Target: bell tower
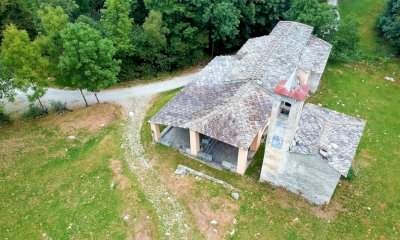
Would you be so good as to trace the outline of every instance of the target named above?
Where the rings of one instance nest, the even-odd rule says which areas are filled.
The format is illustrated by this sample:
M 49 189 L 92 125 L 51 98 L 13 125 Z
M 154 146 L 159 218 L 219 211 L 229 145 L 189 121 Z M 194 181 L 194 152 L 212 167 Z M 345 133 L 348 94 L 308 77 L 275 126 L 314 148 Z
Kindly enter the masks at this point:
M 260 179 L 261 182 L 269 181 L 273 185 L 278 185 L 278 176 L 282 171 L 286 163 L 290 145 L 295 135 L 298 125 L 301 113 L 305 100 L 308 96 L 309 88 L 307 85 L 300 83 L 296 68 L 287 80 L 281 80 L 274 90 L 274 98 L 270 121 L 268 128 L 268 133 L 265 145 L 266 145 Z

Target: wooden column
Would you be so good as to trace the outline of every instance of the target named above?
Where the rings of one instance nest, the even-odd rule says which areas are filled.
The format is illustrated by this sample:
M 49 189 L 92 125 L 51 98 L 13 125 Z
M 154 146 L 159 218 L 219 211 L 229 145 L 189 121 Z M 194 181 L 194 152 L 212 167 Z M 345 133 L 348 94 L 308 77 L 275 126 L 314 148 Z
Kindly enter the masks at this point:
M 196 156 L 197 154 L 200 150 L 200 134 L 197 132 L 191 129 L 190 130 L 190 142 L 191 154 Z
M 241 149 L 239 148 L 237 163 L 237 173 L 241 174 L 242 176 L 245 172 L 247 167 L 247 163 L 248 151 L 247 149 Z
M 152 136 L 153 138 L 153 142 L 158 142 L 160 139 L 161 134 L 160 133 L 160 129 L 159 124 L 152 123 L 150 124 L 151 126 Z

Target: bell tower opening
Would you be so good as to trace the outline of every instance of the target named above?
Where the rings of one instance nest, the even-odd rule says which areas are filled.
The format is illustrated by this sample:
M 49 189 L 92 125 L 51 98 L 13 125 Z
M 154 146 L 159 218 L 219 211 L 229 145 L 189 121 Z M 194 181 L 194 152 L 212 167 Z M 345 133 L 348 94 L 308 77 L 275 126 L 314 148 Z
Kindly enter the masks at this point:
M 284 101 L 281 101 L 280 108 L 280 114 L 287 117 L 289 116 L 290 111 L 292 104 L 288 102 Z

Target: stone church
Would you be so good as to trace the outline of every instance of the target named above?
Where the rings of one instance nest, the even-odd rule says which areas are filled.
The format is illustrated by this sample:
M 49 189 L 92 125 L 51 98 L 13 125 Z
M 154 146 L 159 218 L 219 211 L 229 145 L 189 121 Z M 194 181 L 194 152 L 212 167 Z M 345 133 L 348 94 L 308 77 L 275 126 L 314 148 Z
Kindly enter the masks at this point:
M 191 157 L 218 169 L 226 169 L 241 174 L 245 173 L 261 143 L 265 141 L 265 151 L 260 178 L 260 181 L 284 188 L 303 197 L 316 204 L 327 204 L 331 197 L 341 176 L 347 176 L 357 149 L 365 124 L 364 120 L 350 116 L 306 102 L 308 97 L 317 90 L 331 50 L 330 44 L 312 35 L 313 28 L 297 22 L 280 21 L 269 35 L 248 40 L 236 55 L 216 57 L 184 88 L 167 104 L 149 120 L 154 141 L 174 148 Z

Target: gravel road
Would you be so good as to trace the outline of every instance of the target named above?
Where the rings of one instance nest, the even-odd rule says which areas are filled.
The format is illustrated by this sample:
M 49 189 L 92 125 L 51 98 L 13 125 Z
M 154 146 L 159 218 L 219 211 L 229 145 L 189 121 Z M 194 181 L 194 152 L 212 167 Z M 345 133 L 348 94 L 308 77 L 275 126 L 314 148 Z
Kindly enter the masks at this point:
M 177 200 L 164 183 L 165 181 L 152 166 L 142 146 L 140 132 L 146 113 L 151 104 L 152 96 L 144 96 L 139 98 L 130 100 L 129 103 L 124 104 L 125 111 L 129 112 L 124 126 L 124 139 L 125 159 L 132 173 L 138 181 L 140 187 L 148 200 L 153 206 L 160 223 L 159 227 L 163 234 L 160 236 L 160 239 L 197 239 L 198 233 L 196 229 L 195 224 L 191 219 L 187 211 Z
M 99 100 L 102 102 L 123 103 L 134 97 L 139 98 L 145 96 L 151 96 L 166 91 L 178 88 L 183 86 L 190 82 L 197 73 L 187 75 L 176 77 L 163 81 L 126 88 L 104 90 L 98 93 Z M 72 108 L 80 106 L 84 106 L 84 101 L 79 90 L 69 90 L 49 88 L 45 96 L 44 95 L 41 99 L 44 105 L 49 105 L 50 100 L 66 102 L 68 107 Z M 14 112 L 20 112 L 27 108 L 29 103 L 24 93 L 18 92 L 14 103 L 4 102 L 5 108 L 7 111 Z M 89 104 L 93 104 L 97 101 L 91 92 L 84 92 Z

